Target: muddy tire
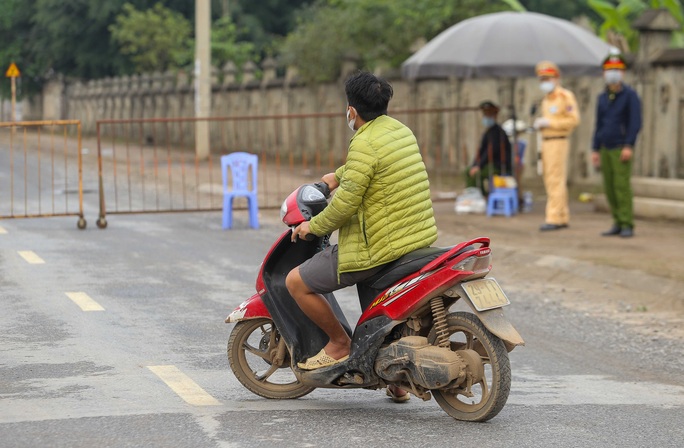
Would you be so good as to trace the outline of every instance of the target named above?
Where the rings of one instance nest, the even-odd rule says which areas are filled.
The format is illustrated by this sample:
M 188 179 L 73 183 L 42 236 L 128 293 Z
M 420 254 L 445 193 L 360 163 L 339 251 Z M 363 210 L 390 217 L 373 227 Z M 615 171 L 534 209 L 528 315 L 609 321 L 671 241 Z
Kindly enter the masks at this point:
M 464 421 L 483 422 L 495 417 L 503 408 L 508 398 L 511 382 L 511 373 L 508 353 L 502 340 L 495 336 L 488 330 L 484 326 L 476 315 L 465 312 L 455 312 L 447 316 L 448 333 L 450 337 L 451 347 L 453 351 L 467 349 L 475 350 L 481 357 L 484 369 L 484 376 L 481 381 L 472 386 L 473 397 L 468 397 L 456 391 L 446 389 L 432 391 L 436 400 L 442 409 L 455 419 Z M 436 339 L 436 332 L 433 327 L 428 337 L 432 344 Z
M 265 398 L 276 399 L 292 399 L 302 397 L 316 388 L 304 385 L 297 379 L 290 367 L 290 357 L 288 352 L 281 366 L 273 366 L 272 361 L 280 339 L 280 335 L 271 319 L 255 319 L 238 322 L 233 329 L 230 335 L 227 348 L 228 359 L 232 370 L 239 382 L 250 391 Z

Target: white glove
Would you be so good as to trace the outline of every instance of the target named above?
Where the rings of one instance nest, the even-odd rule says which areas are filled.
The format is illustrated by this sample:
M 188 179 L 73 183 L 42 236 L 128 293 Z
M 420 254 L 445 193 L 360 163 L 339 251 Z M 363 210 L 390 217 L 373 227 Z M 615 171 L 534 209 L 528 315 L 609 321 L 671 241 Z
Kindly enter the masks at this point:
M 540 118 L 536 118 L 533 125 L 534 129 L 538 129 L 537 130 L 549 127 L 550 123 L 549 119 L 542 117 L 538 117 Z

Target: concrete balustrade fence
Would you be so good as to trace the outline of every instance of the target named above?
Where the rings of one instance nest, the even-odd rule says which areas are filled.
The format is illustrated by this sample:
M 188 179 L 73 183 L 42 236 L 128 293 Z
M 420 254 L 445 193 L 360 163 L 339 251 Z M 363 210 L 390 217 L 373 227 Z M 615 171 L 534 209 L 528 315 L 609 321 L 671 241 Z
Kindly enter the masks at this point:
M 42 109 L 53 114 L 48 118 L 66 117 L 81 120 L 85 135 L 95 135 L 97 120 L 158 119 L 174 119 L 194 117 L 194 88 L 185 74 L 157 73 L 68 84 L 48 89 L 53 95 L 44 99 Z M 684 95 L 684 85 L 677 79 L 684 79 L 684 70 L 677 67 L 655 67 L 647 78 L 628 74 L 627 82 L 635 87 L 642 98 L 644 118 L 644 126 L 638 142 L 634 167 L 635 175 L 650 177 L 684 178 Z M 323 114 L 339 115 L 339 120 L 344 124 L 345 99 L 342 81 L 312 86 L 303 85 L 296 77 L 266 78 L 260 81 L 225 81 L 232 77 L 225 73 L 223 82 L 215 81 L 212 96 L 212 117 L 252 117 Z M 503 121 L 515 115 L 529 125 L 534 118 L 529 114 L 533 105 L 540 102 L 542 96 L 535 78 L 522 78 L 514 81 L 491 79 L 406 81 L 391 73 L 385 73 L 396 91 L 390 105 L 391 110 L 474 109 L 483 100 L 492 100 L 502 105 L 499 120 Z M 595 118 L 596 98 L 603 88 L 602 79 L 597 77 L 563 78 L 563 84 L 574 92 L 578 100 L 582 122 L 572 135 L 569 170 L 569 181 L 598 181 L 600 177 L 591 164 L 590 151 Z M 443 117 L 423 117 L 438 120 L 432 123 L 407 123 L 418 133 L 425 134 L 426 141 L 437 141 L 440 127 L 451 126 L 457 133 L 466 157 L 449 158 L 455 170 L 463 170 L 476 153 L 483 130 L 478 116 L 474 114 L 466 122 L 446 123 Z M 215 128 L 211 139 L 218 139 L 221 131 L 231 135 L 224 138 L 245 146 L 245 127 L 256 125 L 237 121 L 223 129 Z M 261 126 L 255 145 L 266 148 L 272 147 L 277 131 L 271 126 Z M 310 132 L 326 133 L 331 141 L 337 141 L 345 128 L 332 123 L 326 128 L 319 127 Z M 297 148 L 310 152 L 309 144 L 322 139 L 302 136 Z M 525 134 L 520 137 L 529 141 L 528 154 L 533 155 L 536 148 L 535 135 Z M 169 139 L 177 144 L 180 140 L 181 127 L 169 128 Z M 143 123 L 143 135 L 146 140 L 154 138 L 149 123 Z M 534 170 L 525 170 L 524 177 L 534 177 Z M 282 139 L 289 131 L 283 128 L 278 135 Z M 185 139 L 192 126 L 187 125 L 183 131 Z M 425 133 L 430 127 L 437 131 L 431 135 Z
M 640 34 L 640 50 L 631 59 L 626 81 L 636 89 L 642 100 L 644 123 L 636 148 L 634 167 L 635 176 L 671 179 L 684 177 L 684 50 L 668 48 L 671 32 L 678 26 L 665 10 L 647 10 L 634 25 Z M 176 119 L 195 116 L 195 94 L 192 76 L 184 71 L 135 75 L 86 81 L 55 79 L 46 85 L 42 96 L 23 103 L 24 119 L 76 119 L 82 121 L 84 135 L 94 135 L 97 120 Z M 259 68 L 251 62 L 239 68 L 230 62 L 212 72 L 212 117 L 252 117 L 318 114 L 340 114 L 343 123 L 346 100 L 343 90 L 343 79 L 358 68 L 354 60 L 343 61 L 339 80 L 315 85 L 303 85 L 294 67 L 279 67 L 276 60 L 268 57 Z M 513 79 L 430 79 L 415 82 L 402 79 L 397 71 L 379 70 L 378 74 L 392 81 L 395 93 L 390 106 L 393 110 L 473 109 L 483 100 L 492 100 L 503 106 L 499 121 L 515 116 L 530 125 L 533 118 L 530 114 L 532 106 L 540 102 L 542 95 L 531 68 L 529 77 Z M 582 120 L 570 139 L 569 182 L 599 183 L 600 177 L 591 164 L 591 149 L 597 96 L 605 88 L 601 77 L 563 77 L 562 83 L 576 94 Z M 445 123 L 442 117 L 425 117 L 438 120 L 432 123 L 408 123 L 430 143 L 442 138 L 439 127 L 449 127 L 458 133 L 459 150 L 450 149 L 448 161 L 456 172 L 475 156 L 482 129 L 476 114 L 466 123 Z M 275 131 L 263 126 L 254 144 L 262 148 L 274 147 Z M 224 131 L 233 135 L 229 137 L 244 146 L 244 129 L 237 122 Z M 338 141 L 338 125 L 317 130 L 327 134 L 332 141 Z M 173 128 L 169 130 L 169 141 L 179 143 L 181 128 Z M 320 140 L 306 136 L 296 148 L 306 152 L 310 142 Z M 533 155 L 536 148 L 534 135 L 523 135 L 531 143 L 527 154 Z M 150 138 L 150 123 L 144 123 L 144 138 Z M 533 177 L 535 171 L 528 168 L 522 176 Z M 435 134 L 425 134 L 430 127 L 436 128 Z

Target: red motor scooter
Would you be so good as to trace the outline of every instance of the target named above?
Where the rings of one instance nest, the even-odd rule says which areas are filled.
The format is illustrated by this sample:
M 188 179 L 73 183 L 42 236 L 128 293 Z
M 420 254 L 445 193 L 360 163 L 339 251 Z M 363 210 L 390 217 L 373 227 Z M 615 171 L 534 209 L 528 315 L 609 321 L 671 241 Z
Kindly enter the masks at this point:
M 427 401 L 433 395 L 443 410 L 456 419 L 467 421 L 486 421 L 497 415 L 506 403 L 510 389 L 511 375 L 508 352 L 525 342 L 504 315 L 502 308 L 510 303 L 495 279 L 485 277 L 491 271 L 491 252 L 488 238 L 479 238 L 448 248 L 428 247 L 412 252 L 389 264 L 373 277 L 357 285 L 362 312 L 353 332 L 333 294 L 324 295 L 352 340 L 350 357 L 345 361 L 328 367 L 308 371 L 299 369 L 296 364 L 314 355 L 328 342 L 328 337 L 303 313 L 286 288 L 285 279 L 289 271 L 328 245 L 329 236 L 291 243 L 291 229 L 282 234 L 264 258 L 256 283 L 257 292 L 226 317 L 226 323 L 236 323 L 228 340 L 228 358 L 235 376 L 248 389 L 261 397 L 282 399 L 302 397 L 317 388 L 359 388 L 378 389 L 394 384 Z M 329 192 L 326 183 L 302 185 L 288 197 L 281 208 L 281 220 L 291 228 L 310 219 L 325 208 Z M 473 312 L 447 312 L 459 300 L 465 302 Z

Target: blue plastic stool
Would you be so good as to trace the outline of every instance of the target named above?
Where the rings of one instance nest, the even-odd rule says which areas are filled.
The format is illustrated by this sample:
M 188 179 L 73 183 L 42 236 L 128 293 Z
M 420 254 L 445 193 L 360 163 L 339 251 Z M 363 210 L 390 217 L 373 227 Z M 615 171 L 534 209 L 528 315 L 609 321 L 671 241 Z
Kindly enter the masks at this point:
M 518 197 L 517 188 L 496 188 L 489 194 L 487 206 L 487 216 L 498 215 L 512 216 L 516 214 L 518 210 Z
M 236 197 L 246 197 L 248 202 L 249 218 L 250 227 L 259 229 L 258 216 L 257 185 L 257 179 L 258 155 L 241 152 L 235 152 L 221 157 L 221 164 L 223 183 L 223 208 L 222 225 L 223 229 L 228 229 L 232 228 L 233 199 Z M 228 181 L 229 174 L 228 170 L 230 170 L 232 179 L 232 188 L 229 188 Z

